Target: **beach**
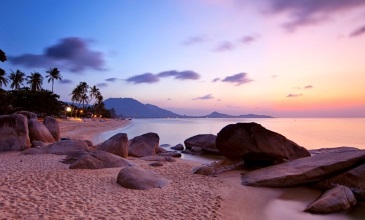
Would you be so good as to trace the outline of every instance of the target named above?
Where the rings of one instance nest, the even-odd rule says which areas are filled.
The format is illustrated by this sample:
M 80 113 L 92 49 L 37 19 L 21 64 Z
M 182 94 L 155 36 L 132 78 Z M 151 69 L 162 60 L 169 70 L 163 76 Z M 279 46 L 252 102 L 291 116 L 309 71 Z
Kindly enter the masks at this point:
M 60 162 L 66 156 L 49 154 L 39 155 L 22 155 L 18 152 L 1 152 L 0 157 L 0 219 L 223 219 L 245 219 L 249 220 L 280 219 L 307 219 L 314 220 L 339 219 L 343 220 L 354 219 L 363 219 L 362 205 L 350 213 L 345 213 L 325 215 L 314 215 L 303 212 L 307 204 L 320 195 L 319 191 L 303 187 L 287 189 L 275 189 L 244 186 L 240 184 L 240 174 L 243 170 L 230 171 L 214 177 L 193 174 L 191 169 L 202 164 L 197 162 L 179 159 L 174 162 L 164 162 L 164 166 L 158 167 L 149 166 L 150 162 L 131 157 L 127 158 L 144 169 L 155 171 L 171 181 L 166 187 L 148 190 L 135 190 L 123 188 L 115 181 L 121 168 L 113 168 L 94 170 L 74 170 L 68 169 L 68 165 Z M 61 136 L 70 138 L 91 140 L 103 132 L 128 125 L 129 121 L 118 120 L 96 121 L 62 121 L 60 123 Z

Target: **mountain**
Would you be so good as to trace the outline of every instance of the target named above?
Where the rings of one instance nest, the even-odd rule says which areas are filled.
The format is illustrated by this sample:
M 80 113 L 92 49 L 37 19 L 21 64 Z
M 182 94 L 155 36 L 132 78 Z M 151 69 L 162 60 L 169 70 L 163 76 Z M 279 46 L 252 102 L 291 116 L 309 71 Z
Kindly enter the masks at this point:
M 170 117 L 174 118 L 178 117 L 182 117 L 182 116 L 167 110 L 158 107 L 150 104 L 143 104 L 140 102 L 134 99 L 130 98 L 110 98 L 104 101 L 105 106 L 109 109 L 114 108 L 116 112 L 116 114 L 122 116 L 122 117 L 139 118 L 163 118 Z
M 104 103 L 107 109 L 114 108 L 117 115 L 124 117 L 133 118 L 192 118 L 272 118 L 271 116 L 259 115 L 255 115 L 253 114 L 234 116 L 217 112 L 212 112 L 211 114 L 203 116 L 183 116 L 170 111 L 166 110 L 154 105 L 148 104 L 144 104 L 134 99 L 130 98 L 110 98 L 106 100 L 105 99 Z

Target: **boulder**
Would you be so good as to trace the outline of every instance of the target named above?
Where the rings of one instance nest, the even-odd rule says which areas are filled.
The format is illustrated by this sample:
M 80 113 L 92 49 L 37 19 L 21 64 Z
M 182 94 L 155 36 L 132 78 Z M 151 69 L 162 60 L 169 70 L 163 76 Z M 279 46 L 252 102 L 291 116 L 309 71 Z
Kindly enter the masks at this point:
M 13 114 L 19 114 L 23 115 L 27 117 L 27 119 L 37 119 L 37 115 L 35 113 L 27 111 L 18 111 Z
M 353 192 L 358 200 L 365 200 L 365 164 L 356 167 L 352 169 L 338 175 L 321 181 L 315 184 L 313 186 L 322 190 L 327 190 L 335 187 L 338 185 L 343 185 L 349 187 Z
M 149 190 L 147 189 L 157 188 L 161 188 L 169 184 L 170 180 L 167 179 L 162 176 L 161 175 L 151 171 L 146 170 L 136 167 L 127 167 L 122 169 L 119 173 L 117 177 L 117 183 L 126 188 L 132 189 Z
M 29 137 L 28 122 L 27 118 L 23 115 L 19 114 L 14 114 L 12 115 L 4 115 L 0 116 L 0 151 L 19 151 L 24 150 L 30 148 L 31 145 Z
M 219 161 L 211 163 L 212 164 L 200 166 L 193 169 L 193 173 L 195 174 L 199 174 L 209 176 L 213 176 L 217 174 L 232 170 L 238 169 L 242 167 L 244 165 L 244 161 L 243 160 L 233 161 L 228 159 L 224 159 L 224 160 Z
M 127 134 L 123 133 L 120 133 L 116 134 L 107 140 L 95 146 L 96 149 L 99 150 L 105 151 L 119 156 L 125 158 L 129 157 L 128 156 L 128 139 Z
M 66 155 L 71 154 L 77 152 L 88 152 L 93 150 L 93 149 L 89 147 L 85 141 L 81 140 L 63 140 L 65 141 L 60 141 L 46 146 L 28 149 L 22 152 L 22 154 L 49 154 Z
M 46 127 L 45 125 L 40 122 L 36 119 L 29 119 L 28 122 L 29 136 L 31 141 L 35 140 L 44 142 L 49 143 L 55 143 L 55 140 L 50 132 Z
M 170 148 L 170 149 L 175 150 L 181 151 L 184 150 L 184 145 L 180 144 L 178 144 L 175 146 Z
M 221 154 L 229 159 L 234 160 L 244 159 L 245 163 L 248 165 L 252 164 L 265 166 L 284 162 L 304 157 L 310 156 L 310 153 L 305 149 L 282 135 L 272 131 L 268 130 L 259 124 L 255 123 L 239 123 L 227 125 L 217 134 L 216 145 Z
M 80 155 L 79 159 L 76 160 L 70 164 L 69 168 L 72 169 L 101 169 L 106 168 L 125 167 L 134 166 L 135 164 L 121 157 L 111 153 L 105 151 L 101 151 L 97 150 L 83 155 Z
M 313 202 L 309 204 L 307 208 L 303 211 L 318 214 L 324 214 L 338 212 L 346 210 L 357 204 L 356 198 L 352 192 L 348 187 L 340 185 L 336 187 L 329 190 L 324 193 L 318 198 Z
M 159 162 L 152 162 L 154 163 L 150 163 L 149 165 L 155 167 L 163 166 L 163 163 Z
M 157 154 L 156 153 L 156 151 L 159 145 L 159 138 L 158 134 L 154 133 L 147 133 L 140 136 L 137 136 L 130 140 L 128 144 L 128 154 L 129 156 L 140 157 L 148 156 Z
M 359 164 L 365 162 L 365 150 L 361 150 L 357 151 L 350 151 L 334 153 L 323 153 L 309 157 L 302 158 L 276 165 L 259 169 L 241 174 L 242 184 L 252 186 L 275 187 L 289 187 L 319 181 L 343 172 L 347 170 L 355 167 Z
M 216 147 L 216 140 L 217 136 L 212 134 L 200 134 L 189 138 L 184 141 L 185 147 L 190 150 L 194 147 L 198 147 L 202 149 L 202 151 L 206 152 L 207 153 L 219 154 L 219 152 L 217 148 Z
M 164 153 L 168 151 L 161 146 L 158 146 L 156 150 L 156 154 L 160 153 Z
M 54 118 L 49 116 L 46 116 L 43 122 L 43 123 L 45 126 L 49 131 L 56 142 L 61 140 L 60 135 L 60 130 L 58 121 Z
M 139 158 L 142 160 L 149 161 L 163 161 L 174 162 L 176 161 L 173 157 L 167 156 L 151 155 L 152 156 L 147 156 Z

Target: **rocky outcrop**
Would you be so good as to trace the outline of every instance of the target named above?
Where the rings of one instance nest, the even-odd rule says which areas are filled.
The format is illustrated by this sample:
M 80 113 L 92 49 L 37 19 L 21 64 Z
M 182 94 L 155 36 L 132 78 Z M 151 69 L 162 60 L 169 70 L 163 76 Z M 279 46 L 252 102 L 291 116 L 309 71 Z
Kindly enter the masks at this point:
M 128 168 L 123 168 L 119 173 L 117 177 L 117 183 L 126 188 L 133 189 L 146 190 L 154 188 L 161 188 L 169 184 L 170 180 L 167 179 L 162 176 L 161 175 L 151 171 L 146 170 L 136 167 L 126 167 Z
M 360 149 L 354 147 L 350 147 L 342 146 L 343 147 L 326 148 L 314 149 L 308 150 L 309 152 L 312 156 L 315 155 L 322 153 L 328 153 L 343 152 L 347 151 L 360 150 Z
M 356 205 L 357 203 L 356 199 L 354 195 L 350 189 L 348 187 L 339 185 L 339 186 L 329 190 L 324 193 L 307 207 L 304 211 L 307 212 L 319 214 L 324 214 L 338 212 L 350 209 L 351 207 Z
M 100 150 L 105 151 L 119 156 L 124 158 L 128 158 L 128 139 L 127 134 L 123 133 L 118 133 L 102 143 L 99 144 L 94 147 L 98 150 Z
M 216 140 L 217 136 L 212 134 L 200 134 L 189 138 L 184 141 L 185 147 L 189 150 L 190 150 L 194 147 L 199 147 L 203 151 L 206 153 L 220 154 L 216 146 Z
M 242 184 L 252 186 L 277 187 L 288 187 L 302 184 L 311 183 L 325 179 L 331 176 L 337 175 L 358 165 L 365 162 L 365 150 L 360 150 L 356 151 L 350 151 L 335 153 L 322 153 L 314 156 L 302 158 L 288 162 L 252 171 L 244 173 L 241 176 Z
M 121 157 L 111 153 L 105 151 L 101 151 L 97 150 L 89 153 L 83 154 L 76 154 L 72 159 L 68 156 L 69 157 L 64 160 L 73 160 L 75 161 L 71 163 L 69 167 L 71 169 L 101 169 L 106 168 L 125 167 L 134 166 L 135 164 Z
M 58 121 L 54 118 L 49 116 L 46 116 L 43 122 L 43 123 L 45 126 L 49 131 L 56 142 L 61 140 L 60 135 L 60 130 Z
M 37 115 L 35 113 L 27 111 L 18 111 L 13 114 L 19 114 L 23 115 L 27 117 L 27 119 L 37 119 Z
M 178 144 L 175 146 L 170 148 L 170 149 L 175 150 L 181 151 L 184 150 L 184 145 L 180 144 Z
M 216 141 L 216 146 L 220 153 L 229 159 L 234 160 L 244 159 L 246 164 L 262 165 L 264 166 L 281 163 L 299 158 L 310 156 L 310 153 L 305 149 L 282 135 L 272 131 L 268 130 L 259 124 L 255 123 L 239 123 L 227 125 L 218 133 Z
M 19 151 L 24 150 L 30 147 L 31 145 L 29 137 L 28 122 L 27 118 L 23 115 L 19 114 L 14 114 L 12 115 L 6 115 L 0 116 L 0 151 Z
M 28 149 L 22 152 L 22 154 L 49 154 L 66 155 L 71 154 L 77 152 L 88 152 L 93 150 L 93 149 L 89 147 L 85 141 L 81 140 L 63 140 L 65 141 L 60 141 L 46 146 Z
M 29 137 L 31 141 L 35 140 L 44 142 L 49 143 L 55 143 L 55 140 L 50 132 L 46 127 L 45 125 L 40 122 L 36 119 L 29 119 L 28 121 Z
M 314 187 L 324 190 L 327 190 L 335 187 L 339 185 L 343 185 L 349 187 L 353 192 L 358 200 L 365 200 L 365 164 L 356 167 L 352 169 L 333 177 L 326 179 L 315 184 Z
M 129 156 L 140 157 L 148 156 L 157 154 L 156 153 L 156 151 L 159 145 L 159 138 L 158 134 L 154 133 L 147 133 L 140 136 L 137 136 L 130 140 L 128 144 L 128 154 Z
M 173 157 L 167 156 L 151 155 L 152 156 L 147 156 L 139 158 L 142 160 L 149 161 L 163 161 L 174 162 L 176 161 Z
M 167 151 L 163 153 L 158 153 L 159 156 L 164 156 L 177 157 L 181 157 L 181 153 L 171 151 Z
M 195 174 L 199 174 L 209 176 L 213 176 L 217 174 L 231 170 L 239 169 L 240 168 L 244 165 L 244 161 L 243 160 L 233 161 L 228 159 L 224 159 L 224 160 L 219 161 L 211 163 L 212 164 L 200 166 L 193 169 L 193 173 Z

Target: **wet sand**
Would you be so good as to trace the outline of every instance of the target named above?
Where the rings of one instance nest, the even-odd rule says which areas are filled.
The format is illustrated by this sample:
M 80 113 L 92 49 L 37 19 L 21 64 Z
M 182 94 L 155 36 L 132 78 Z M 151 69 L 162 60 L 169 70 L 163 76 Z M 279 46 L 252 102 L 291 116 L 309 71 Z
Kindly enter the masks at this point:
M 130 157 L 129 159 L 143 168 L 159 173 L 172 181 L 168 186 L 160 189 L 154 189 L 146 191 L 126 189 L 115 182 L 120 168 L 113 168 L 97 170 L 69 170 L 68 165 L 58 162 L 66 156 L 56 155 L 21 155 L 17 152 L 2 152 L 0 156 L 0 219 L 214 219 L 277 220 L 286 219 L 325 220 L 333 219 L 337 220 L 364 219 L 363 203 L 350 213 L 345 213 L 326 215 L 314 215 L 302 212 L 306 205 L 318 196 L 321 192 L 307 188 L 275 189 L 241 186 L 240 181 L 240 174 L 243 170 L 231 171 L 212 177 L 192 174 L 192 169 L 201 163 L 179 159 L 175 162 L 167 162 L 161 167 L 155 167 L 149 166 L 149 162 Z M 128 121 L 109 120 L 105 122 L 95 121 L 82 122 L 78 121 L 60 121 L 61 136 L 74 138 L 91 140 L 102 132 L 128 125 Z

